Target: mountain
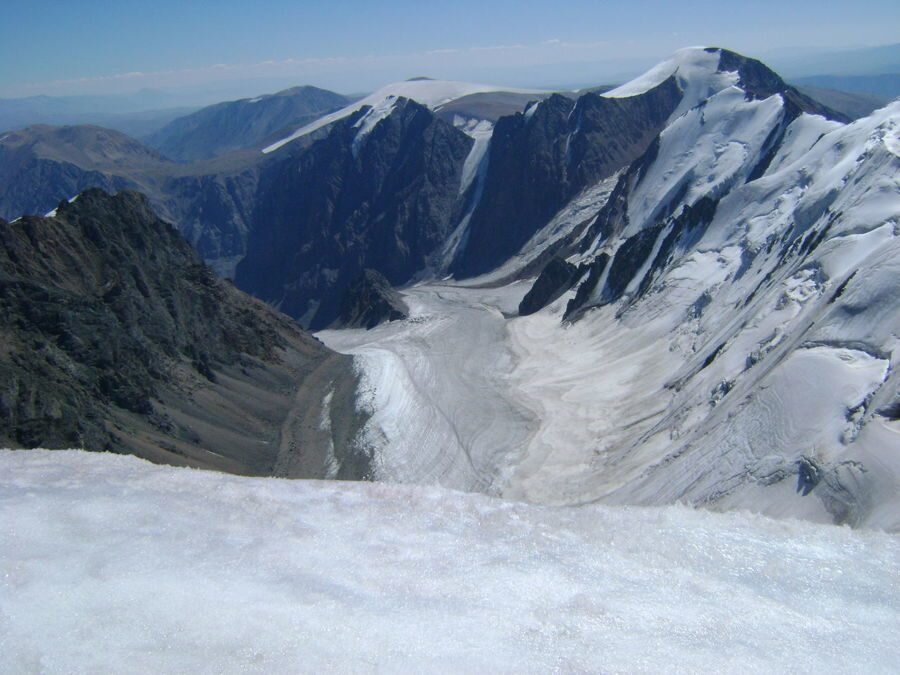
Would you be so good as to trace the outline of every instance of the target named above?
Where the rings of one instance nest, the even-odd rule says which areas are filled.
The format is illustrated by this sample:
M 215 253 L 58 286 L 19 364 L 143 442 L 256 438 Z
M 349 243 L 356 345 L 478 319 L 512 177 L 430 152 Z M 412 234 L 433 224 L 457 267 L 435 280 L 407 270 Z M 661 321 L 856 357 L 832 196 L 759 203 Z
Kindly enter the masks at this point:
M 496 125 L 487 155 L 483 187 L 469 221 L 465 244 L 459 248 L 451 269 L 459 276 L 472 276 L 490 271 L 514 254 L 573 197 L 631 163 L 646 151 L 670 117 L 696 104 L 696 95 L 692 90 L 695 65 L 685 53 L 664 63 L 639 80 L 603 94 L 587 93 L 575 101 L 558 95 L 529 108 L 524 114 L 500 119 Z M 719 67 L 722 73 L 736 73 L 748 96 L 782 95 L 796 110 L 822 113 L 832 118 L 846 119 L 795 90 L 759 62 L 726 52 Z
M 67 199 L 90 187 L 97 187 L 109 191 L 125 189 L 141 189 L 153 192 L 156 181 L 149 177 L 165 162 L 161 156 L 124 134 L 96 126 L 77 126 L 55 127 L 39 125 L 0 136 L 0 215 L 9 219 L 28 213 L 44 213 L 62 199 Z
M 282 152 L 260 153 L 251 149 L 237 150 L 209 160 L 176 162 L 117 132 L 89 126 L 58 127 L 38 126 L 0 136 L 0 175 L 5 179 L 0 194 L 0 216 L 11 220 L 25 213 L 46 213 L 62 199 L 68 199 L 91 186 L 111 191 L 134 188 L 146 194 L 159 215 L 176 224 L 200 254 L 221 275 L 231 277 L 248 249 L 248 240 L 260 219 L 263 229 L 270 227 L 267 208 L 256 207 L 272 198 L 273 189 L 259 183 L 261 175 L 274 176 L 297 155 L 328 134 L 334 121 L 363 113 L 364 102 L 351 105 L 308 128 Z M 307 106 L 331 105 L 336 99 L 328 92 L 305 87 L 270 96 L 213 106 L 172 125 L 171 144 L 188 148 L 187 153 L 215 155 L 236 143 L 254 143 Z M 378 101 L 382 108 L 394 100 L 386 91 L 413 91 L 436 106 L 479 95 L 478 100 L 469 100 L 464 107 L 441 115 L 449 127 L 455 124 L 471 136 L 483 136 L 490 123 L 461 116 L 478 109 L 491 116 L 520 105 L 524 93 L 498 92 L 487 86 L 422 80 L 389 86 Z M 328 320 L 334 319 L 342 291 L 363 269 L 355 267 L 342 276 L 331 303 Z M 419 260 L 435 247 L 433 232 L 423 246 L 401 240 L 400 249 L 411 248 Z M 389 274 L 393 283 L 405 281 L 414 269 L 407 264 L 408 275 Z M 178 155 L 180 151 L 164 144 L 163 149 Z M 441 213 L 439 220 L 451 219 L 452 213 Z M 333 285 L 319 280 L 312 285 Z
M 894 73 L 882 73 L 871 75 L 818 75 L 795 78 L 797 85 L 803 87 L 814 87 L 831 89 L 854 94 L 868 95 L 878 97 L 886 102 L 900 96 L 900 71 L 900 62 Z
M 751 509 L 774 515 L 897 530 L 900 526 L 900 468 L 894 450 L 900 429 L 900 383 L 895 366 L 900 332 L 898 222 L 900 218 L 900 108 L 896 102 L 852 123 L 797 91 L 760 63 L 723 49 L 687 49 L 633 82 L 605 94 L 603 99 L 642 99 L 670 86 L 663 110 L 645 118 L 650 139 L 618 170 L 587 174 L 582 191 L 567 195 L 566 144 L 577 136 L 573 121 L 585 99 L 549 98 L 514 118 L 499 118 L 485 150 L 488 177 L 474 210 L 491 207 L 509 194 L 484 225 L 492 237 L 476 234 L 474 214 L 457 250 L 457 270 L 485 273 L 470 281 L 425 279 L 403 290 L 411 319 L 368 330 L 320 333 L 327 344 L 357 357 L 367 393 L 362 404 L 371 414 L 363 433 L 374 445 L 378 480 L 437 483 L 559 506 L 586 503 L 665 504 L 679 501 L 719 509 Z M 517 201 L 539 208 L 531 193 L 543 189 L 562 206 L 525 222 Z M 508 141 L 507 127 L 521 134 L 519 142 Z M 407 421 L 401 429 L 391 425 L 398 413 Z M 547 151 L 524 153 L 519 144 Z
M 93 188 L 80 194 L 74 202 L 62 202 L 50 218 L 27 216 L 13 223 L 0 222 L 0 299 L 3 352 L 0 361 L 0 444 L 8 447 L 85 448 L 133 454 L 159 462 L 259 475 L 363 477 L 367 460 L 352 444 L 357 417 L 354 404 L 356 382 L 349 359 L 332 353 L 291 321 L 214 276 L 174 228 L 155 217 L 146 198 L 124 191 L 113 197 Z
M 763 503 L 767 509 L 801 515 L 815 511 L 802 501 L 810 493 L 835 521 L 895 528 L 900 468 L 889 449 L 897 432 L 898 379 L 892 366 L 898 346 L 898 241 L 894 224 L 900 209 L 897 103 L 848 126 L 795 110 L 780 96 L 757 98 L 731 86 L 709 86 L 694 106 L 667 126 L 652 150 L 621 175 L 611 198 L 597 215 L 573 261 L 596 261 L 565 308 L 565 320 L 589 323 L 590 340 L 604 340 L 607 361 L 627 362 L 632 376 L 617 393 L 633 412 L 620 414 L 620 424 L 600 444 L 609 476 L 584 489 L 607 499 L 650 500 L 682 499 L 741 508 Z M 616 470 L 635 471 L 634 456 L 646 457 L 629 485 L 612 483 Z M 628 419 L 645 420 L 627 430 Z
M 837 89 L 805 85 L 798 85 L 798 89 L 806 95 L 853 120 L 870 115 L 874 111 L 888 104 L 893 97 L 880 96 L 866 93 L 843 91 Z
M 491 99 L 498 102 L 504 109 L 508 111 L 511 94 L 514 106 L 522 102 L 518 95 L 524 95 L 536 98 L 544 97 L 545 93 L 531 90 L 508 90 L 491 85 L 423 78 L 415 78 L 410 80 L 390 84 L 336 111 L 298 129 L 264 149 L 266 153 L 273 152 L 298 139 L 308 135 L 335 122 L 349 117 L 366 108 L 383 110 L 393 101 L 400 98 L 414 100 L 421 105 L 437 111 L 442 107 L 457 103 L 466 98 L 479 94 L 489 94 Z
M 228 160 L 180 164 L 167 159 L 133 139 L 113 130 L 91 126 L 54 127 L 39 125 L 0 136 L 0 217 L 14 219 L 24 214 L 43 214 L 52 209 L 60 200 L 72 198 L 83 190 L 94 187 L 110 192 L 126 189 L 138 190 L 147 195 L 159 216 L 175 223 L 200 254 L 224 276 L 231 276 L 237 261 L 244 255 L 256 188 L 257 166 L 266 158 L 257 152 L 237 153 Z
M 260 146 L 288 127 L 304 125 L 347 105 L 349 101 L 345 96 L 311 86 L 302 86 L 255 98 L 219 103 L 174 120 L 154 133 L 144 138 L 145 143 L 171 159 L 185 161 L 213 158 L 235 150 Z
M 246 256 L 238 265 L 235 280 L 238 286 L 269 302 L 312 328 L 323 328 L 337 319 L 344 290 L 368 267 L 377 270 L 393 284 L 404 283 L 426 266 L 428 258 L 450 235 L 465 160 L 474 141 L 421 104 L 401 97 L 387 99 L 380 107 L 366 107 L 331 123 L 327 137 L 292 155 L 287 147 L 278 153 L 259 179 L 260 189 Z

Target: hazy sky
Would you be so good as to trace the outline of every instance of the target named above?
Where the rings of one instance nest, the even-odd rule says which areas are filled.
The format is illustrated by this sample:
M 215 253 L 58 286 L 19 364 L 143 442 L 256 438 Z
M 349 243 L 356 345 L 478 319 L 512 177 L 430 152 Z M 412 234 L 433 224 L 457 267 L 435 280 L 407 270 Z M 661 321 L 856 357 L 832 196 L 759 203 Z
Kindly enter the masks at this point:
M 533 86 L 607 81 L 638 72 L 683 45 L 721 45 L 758 57 L 801 48 L 863 47 L 897 42 L 900 35 L 900 3 L 895 0 L 755 0 L 751 2 L 688 0 L 677 2 L 573 0 L 541 1 L 477 0 L 309 1 L 155 0 L 143 2 L 94 0 L 4 0 L 0 6 L 0 96 L 118 93 L 150 88 L 257 86 L 262 92 L 278 83 L 315 84 L 346 92 L 367 90 L 389 81 L 419 75 Z

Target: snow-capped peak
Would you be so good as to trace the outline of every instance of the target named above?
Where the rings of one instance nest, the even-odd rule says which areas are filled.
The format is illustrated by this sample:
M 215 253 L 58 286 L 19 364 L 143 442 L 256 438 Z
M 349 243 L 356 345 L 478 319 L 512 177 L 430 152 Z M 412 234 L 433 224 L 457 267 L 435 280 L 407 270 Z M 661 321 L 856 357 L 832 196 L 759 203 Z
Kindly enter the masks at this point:
M 391 106 L 390 102 L 402 97 L 410 99 L 435 110 L 455 100 L 472 94 L 493 92 L 532 93 L 543 93 L 535 90 L 509 88 L 491 85 L 442 80 L 416 79 L 390 84 L 359 100 L 343 108 L 302 127 L 287 137 L 278 141 L 263 149 L 263 154 L 275 151 L 294 140 L 349 116 L 367 106 L 375 109 L 389 112 Z
M 661 84 L 672 75 L 681 74 L 683 79 L 694 79 L 698 76 L 705 79 L 715 75 L 718 70 L 719 58 L 719 52 L 708 50 L 702 47 L 688 47 L 677 51 L 671 58 L 661 62 L 642 75 L 602 95 L 606 97 L 613 98 L 631 97 L 642 94 Z
M 389 116 L 393 110 L 398 100 L 395 95 L 388 95 L 368 110 L 354 125 L 358 131 L 354 139 L 352 148 L 354 156 L 358 153 L 360 147 L 366 137 L 375 127 L 379 122 Z
M 671 118 L 674 119 L 715 93 L 738 84 L 740 76 L 735 72 L 721 72 L 719 67 L 721 54 L 721 50 L 701 47 L 690 47 L 679 50 L 670 58 L 660 63 L 639 77 L 602 95 L 608 98 L 625 98 L 643 94 L 665 82 L 670 77 L 675 76 L 683 93 L 682 103 Z

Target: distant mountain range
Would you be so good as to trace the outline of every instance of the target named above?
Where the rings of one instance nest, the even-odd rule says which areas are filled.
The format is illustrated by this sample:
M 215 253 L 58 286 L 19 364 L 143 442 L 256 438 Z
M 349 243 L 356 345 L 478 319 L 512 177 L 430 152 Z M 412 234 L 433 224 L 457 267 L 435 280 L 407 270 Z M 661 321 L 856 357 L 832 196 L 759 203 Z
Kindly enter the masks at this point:
M 900 67 L 896 73 L 860 76 L 820 75 L 797 78 L 792 81 L 799 86 L 806 87 L 826 88 L 842 92 L 848 95 L 875 96 L 885 102 L 892 100 L 900 95 Z
M 289 89 L 274 94 L 213 105 L 175 120 L 144 138 L 144 142 L 173 160 L 186 161 L 213 158 L 235 150 L 250 148 L 275 140 L 278 134 L 291 127 L 302 126 L 346 105 L 349 101 L 346 97 L 324 90 L 308 86 Z

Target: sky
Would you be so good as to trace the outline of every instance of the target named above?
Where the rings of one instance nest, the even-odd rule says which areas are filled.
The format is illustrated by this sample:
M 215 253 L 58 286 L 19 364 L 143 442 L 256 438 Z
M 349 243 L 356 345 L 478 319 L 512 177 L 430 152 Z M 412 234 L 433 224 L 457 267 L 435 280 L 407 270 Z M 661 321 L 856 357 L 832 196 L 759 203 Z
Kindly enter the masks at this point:
M 160 0 L 137 2 L 129 0 L 5 0 L 0 7 L 0 97 L 127 93 L 143 89 L 184 90 L 246 89 L 248 95 L 282 85 L 313 84 L 345 93 L 368 91 L 387 82 L 420 75 L 522 86 L 601 84 L 633 76 L 683 46 L 720 45 L 753 56 L 778 58 L 820 49 L 858 48 L 900 42 L 900 4 L 894 0 L 756 0 L 752 3 L 723 0 L 684 0 L 680 2 L 572 0 L 559 1 L 461 0 L 434 2 L 419 0 L 308 0 L 218 0 Z

